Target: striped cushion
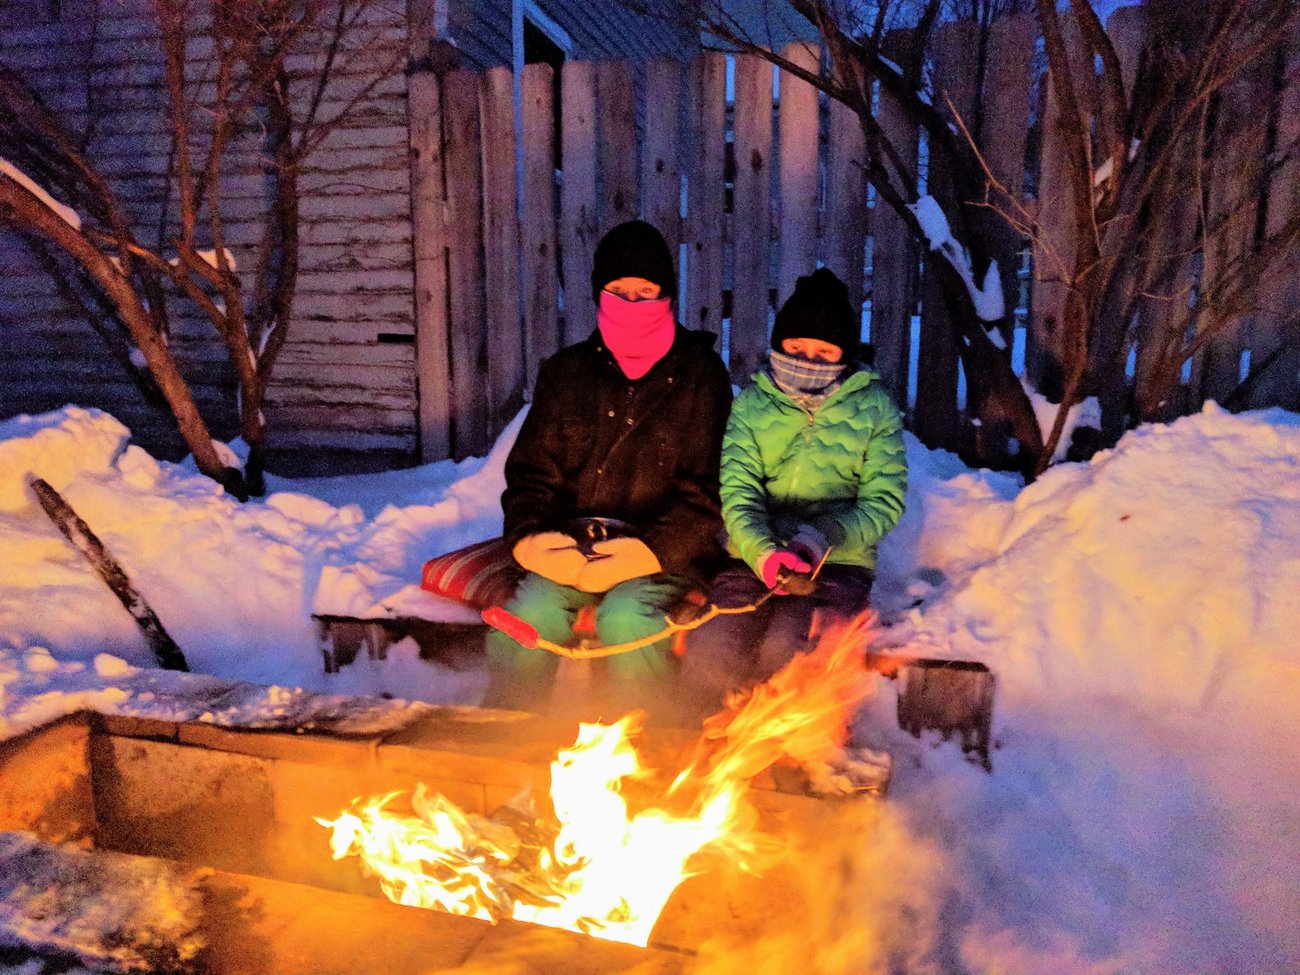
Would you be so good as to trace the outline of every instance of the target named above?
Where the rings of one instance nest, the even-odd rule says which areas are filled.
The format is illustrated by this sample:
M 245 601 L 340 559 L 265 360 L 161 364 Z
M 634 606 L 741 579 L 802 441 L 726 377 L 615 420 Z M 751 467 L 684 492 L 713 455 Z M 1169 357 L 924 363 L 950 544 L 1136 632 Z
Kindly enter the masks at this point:
M 455 600 L 477 609 L 501 604 L 509 599 L 522 575 L 522 570 L 513 559 L 510 549 L 502 538 L 496 538 L 462 548 L 434 558 L 425 564 L 420 587 L 437 595 Z

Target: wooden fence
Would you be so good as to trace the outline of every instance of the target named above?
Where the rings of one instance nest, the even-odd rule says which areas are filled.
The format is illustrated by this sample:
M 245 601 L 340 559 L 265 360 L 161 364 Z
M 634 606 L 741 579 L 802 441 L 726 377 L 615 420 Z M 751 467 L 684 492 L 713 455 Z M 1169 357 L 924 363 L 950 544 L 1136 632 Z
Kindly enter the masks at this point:
M 566 63 L 557 82 L 549 65 L 527 65 L 522 73 L 522 178 L 517 180 L 512 77 L 506 69 L 410 77 L 420 446 L 425 459 L 481 454 L 522 404 L 542 358 L 591 333 L 595 310 L 587 288 L 594 246 L 609 226 L 638 215 L 656 224 L 679 256 L 679 316 L 687 326 L 718 332 L 735 382 L 744 383 L 767 349 L 771 315 L 801 275 L 823 262 L 847 281 L 853 301 L 868 309 L 876 365 L 921 438 L 936 446 L 957 446 L 964 436 L 963 385 L 957 350 L 921 250 L 889 207 L 871 205 L 862 164 L 862 133 L 855 115 L 759 57 L 703 53 L 688 64 L 654 60 L 638 93 L 628 63 Z M 1034 106 L 1036 23 L 1029 16 L 1000 19 L 989 34 L 983 89 L 974 80 L 980 36 L 974 23 L 939 26 L 932 50 L 934 81 L 964 117 L 982 117 L 980 145 L 993 172 L 1008 187 L 1023 188 L 1032 118 L 1052 118 L 1051 99 Z M 1250 355 L 1296 339 L 1249 327 L 1209 349 L 1184 376 L 1184 411 L 1233 387 Z M 1041 272 L 1030 290 L 1018 268 L 1002 268 L 1008 293 L 1029 299 L 1018 314 L 1016 357 L 1024 356 L 1031 371 L 1055 341 L 1052 310 L 1062 301 L 1061 286 Z M 1063 146 L 1046 125 L 1034 161 L 1040 218 L 1048 223 L 1070 211 L 1060 200 Z M 924 153 L 923 137 L 887 94 L 880 95 L 877 121 L 910 164 Z M 1140 10 L 1124 9 L 1107 25 L 1130 75 L 1143 38 Z M 1270 222 L 1297 205 L 1294 167 L 1289 182 L 1275 179 L 1260 210 Z M 1300 125 L 1300 83 L 1293 75 L 1281 91 L 1267 90 L 1284 107 L 1278 129 L 1293 133 Z M 947 176 L 931 163 L 925 188 L 950 206 Z M 817 65 L 817 50 L 794 44 L 785 56 L 810 67 Z M 1283 383 L 1267 392 L 1270 402 L 1288 402 L 1296 393 Z M 1148 368 L 1149 351 L 1138 346 L 1131 372 Z M 1225 186 L 1234 178 L 1228 165 L 1211 174 Z M 1168 303 L 1152 303 L 1143 315 L 1169 314 Z M 635 122 L 638 97 L 645 113 L 640 135 Z

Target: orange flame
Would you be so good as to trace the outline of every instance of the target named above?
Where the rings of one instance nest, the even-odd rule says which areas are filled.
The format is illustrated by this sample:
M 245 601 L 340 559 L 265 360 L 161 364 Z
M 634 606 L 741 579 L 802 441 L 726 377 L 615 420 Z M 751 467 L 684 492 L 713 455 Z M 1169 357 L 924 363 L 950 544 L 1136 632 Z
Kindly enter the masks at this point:
M 334 859 L 356 854 L 392 901 L 493 921 L 508 917 L 644 946 L 666 902 L 688 873 L 689 860 L 704 848 L 725 845 L 742 852 L 751 845 L 743 827 L 749 811 L 745 799 L 752 778 L 783 759 L 808 767 L 830 763 L 841 751 L 851 714 L 874 686 L 862 658 L 874 627 L 874 616 L 867 614 L 827 633 L 809 653 L 799 654 L 768 682 L 729 701 L 727 710 L 709 719 L 693 760 L 677 777 L 660 805 L 630 812 L 622 785 L 644 774 L 631 740 L 641 731 L 642 713 L 634 712 L 610 725 L 582 724 L 574 746 L 560 751 L 552 763 L 550 796 L 554 817 L 528 823 L 521 832 L 499 821 L 463 812 L 446 799 L 416 786 L 410 816 L 388 809 L 397 793 L 354 803 L 336 819 L 315 821 L 332 830 L 331 847 Z

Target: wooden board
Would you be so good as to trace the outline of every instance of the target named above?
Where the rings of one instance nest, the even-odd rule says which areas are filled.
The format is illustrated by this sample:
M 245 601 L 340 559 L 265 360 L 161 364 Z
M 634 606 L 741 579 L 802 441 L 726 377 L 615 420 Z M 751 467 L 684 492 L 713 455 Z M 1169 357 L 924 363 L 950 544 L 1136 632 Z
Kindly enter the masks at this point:
M 567 345 L 585 339 L 596 327 L 596 307 L 591 297 L 590 280 L 594 253 L 600 232 L 597 187 L 597 119 L 595 66 L 589 62 L 567 62 L 561 69 L 561 95 L 563 103 L 561 142 L 563 177 L 560 200 L 561 229 L 560 234 L 564 291 L 562 343 Z
M 872 248 L 871 269 L 871 337 L 876 353 L 876 366 L 897 404 L 906 412 L 909 402 L 908 389 L 912 318 L 917 306 L 919 249 L 908 227 L 890 206 L 877 197 L 871 213 Z M 890 140 L 905 165 L 915 170 L 918 152 L 918 134 L 916 124 L 906 116 L 892 96 L 882 92 L 876 118 L 886 138 Z M 884 42 L 886 54 L 896 57 L 910 45 L 910 30 L 895 30 L 887 35 Z M 909 199 L 915 196 L 916 186 L 902 188 Z
M 786 71 L 779 71 L 779 140 L 778 163 L 780 254 L 777 293 L 778 306 L 792 294 L 798 276 L 812 273 L 815 268 L 818 248 L 819 142 L 818 91 L 809 83 Z M 794 43 L 783 49 L 782 54 L 789 61 L 814 73 L 818 70 L 820 53 L 816 46 L 805 43 Z
M 441 216 L 443 173 L 441 130 L 441 91 L 438 79 L 429 72 L 417 72 L 410 75 L 411 205 L 415 259 L 415 311 L 418 358 L 420 455 L 425 463 L 450 456 L 452 448 L 451 430 L 452 398 L 446 300 L 447 264 Z
M 675 261 L 681 237 L 681 216 L 682 175 L 679 154 L 681 144 L 680 131 L 683 81 L 686 69 L 682 63 L 674 59 L 655 58 L 646 65 L 645 126 L 641 157 L 642 216 L 662 232 Z
M 636 117 L 635 100 L 635 75 L 633 65 L 627 61 L 601 61 L 597 66 L 597 101 L 600 135 L 601 233 L 622 222 L 636 218 L 638 213 Z
M 724 240 L 725 112 L 726 60 L 722 54 L 711 52 L 696 56 L 688 69 L 689 109 L 685 158 L 687 169 L 688 213 L 683 233 L 687 243 L 686 297 L 682 322 L 689 328 L 709 330 L 721 336 Z
M 931 250 L 925 254 L 918 356 L 918 376 L 912 427 L 921 441 L 935 447 L 953 442 L 957 435 L 959 355 L 955 323 L 950 322 L 936 262 L 943 259 Z M 959 117 L 969 129 L 973 124 L 977 94 L 974 75 L 970 68 L 977 60 L 979 27 L 972 21 L 941 24 L 934 39 L 936 106 L 955 126 Z M 930 152 L 927 190 L 941 205 L 958 239 L 963 237 L 961 202 L 955 188 L 950 160 L 938 151 Z
M 453 457 L 483 456 L 494 440 L 487 421 L 487 385 L 482 381 L 487 369 L 487 357 L 482 264 L 482 203 L 478 73 L 457 70 L 446 75 L 443 82 L 445 158 L 447 198 L 444 214 L 444 231 L 448 246 L 448 295 L 453 403 Z
M 529 389 L 535 381 L 540 362 L 559 349 L 557 309 L 558 274 L 556 256 L 555 197 L 556 193 L 552 97 L 552 69 L 548 64 L 525 64 L 521 78 L 523 115 L 522 281 L 525 361 Z
M 771 308 L 769 274 L 771 223 L 772 107 L 773 65 L 756 55 L 738 55 L 735 59 L 735 176 L 732 253 L 733 259 L 732 294 L 728 363 L 733 382 L 744 385 L 768 351 L 768 321 Z
M 822 240 L 822 262 L 843 280 L 848 287 L 850 302 L 856 310 L 862 308 L 865 289 L 865 253 L 868 219 L 864 137 L 860 121 L 856 113 L 840 101 L 831 100 L 830 110 L 827 180 Z
M 523 323 L 520 307 L 519 219 L 517 212 L 513 86 L 513 75 L 505 68 L 491 68 L 483 74 L 482 97 L 484 244 L 484 287 L 486 300 L 488 392 L 488 425 L 495 437 L 518 412 L 524 402 L 525 380 L 523 349 Z

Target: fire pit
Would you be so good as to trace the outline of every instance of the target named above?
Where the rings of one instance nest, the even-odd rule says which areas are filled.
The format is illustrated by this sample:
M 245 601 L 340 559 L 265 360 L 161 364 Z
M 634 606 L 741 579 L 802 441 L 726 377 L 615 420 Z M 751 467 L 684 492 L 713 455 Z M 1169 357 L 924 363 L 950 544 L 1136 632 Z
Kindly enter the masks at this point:
M 545 790 L 554 753 L 574 740 L 575 724 L 508 712 L 438 709 L 422 712 L 399 732 L 370 737 L 254 731 L 86 714 L 70 717 L 0 746 L 0 831 L 26 831 L 72 859 L 82 885 L 98 870 L 120 889 L 134 875 L 156 876 L 191 893 L 189 925 L 210 972 L 412 972 L 463 966 L 468 971 L 504 956 L 547 960 L 547 965 L 585 972 L 675 972 L 688 968 L 691 953 L 723 925 L 738 937 L 759 934 L 772 919 L 796 911 L 789 884 L 801 849 L 826 834 L 868 830 L 876 812 L 872 801 L 821 800 L 779 791 L 771 774 L 761 776 L 751 797 L 760 829 L 776 852 L 758 879 L 720 857 L 709 858 L 707 874 L 688 878 L 672 895 L 645 949 L 509 920 L 496 924 L 388 903 L 355 859 L 331 860 L 328 835 L 315 818 L 334 816 L 355 798 L 425 785 L 474 815 L 487 816 L 529 788 Z M 695 736 L 652 729 L 640 749 L 648 765 L 670 771 L 682 767 Z M 15 937 L 13 919 L 0 918 L 8 927 L 6 938 L 49 952 L 86 956 L 88 949 L 49 933 Z M 17 860 L 0 855 L 0 887 L 13 888 L 5 871 L 30 870 L 34 852 L 24 845 Z M 138 970 L 151 959 L 146 951 L 137 959 L 103 961 L 111 968 Z M 153 961 L 175 963 L 165 949 Z
M 684 972 L 695 951 L 722 932 L 736 940 L 759 939 L 777 919 L 798 931 L 808 864 L 833 836 L 865 841 L 879 808 L 873 801 L 810 798 L 806 776 L 771 765 L 784 753 L 809 768 L 828 756 L 826 728 L 808 722 L 803 736 L 789 732 L 791 695 L 824 722 L 842 720 L 846 697 L 862 679 L 861 668 L 838 668 L 809 653 L 705 736 L 651 728 L 637 738 L 643 772 L 616 774 L 603 802 L 632 807 L 647 795 L 666 809 L 683 780 L 705 796 L 703 819 L 717 818 L 711 775 L 744 791 L 741 817 L 712 823 L 726 839 L 676 871 L 637 935 L 647 946 L 616 943 L 634 937 L 588 920 L 615 918 L 621 910 L 578 913 L 559 925 L 603 934 L 604 940 L 510 918 L 554 923 L 551 890 L 531 887 L 533 877 L 511 873 L 510 896 L 531 911 L 481 913 L 493 922 L 404 907 L 383 900 L 375 869 L 343 855 L 329 830 L 367 798 L 421 788 L 442 797 L 468 819 L 508 833 L 502 810 L 520 809 L 519 794 L 530 791 L 563 827 L 533 851 L 562 862 L 564 880 L 598 860 L 590 844 L 603 845 L 604 820 L 575 819 L 591 801 L 584 792 L 574 801 L 551 787 L 573 763 L 578 723 L 479 708 L 421 708 L 399 730 L 357 736 L 314 730 L 264 731 L 93 714 L 76 715 L 0 745 L 0 940 L 45 952 L 88 959 L 111 970 L 185 970 L 200 954 L 204 972 L 388 972 L 480 969 L 503 957 L 526 959 L 545 970 Z M 631 890 L 653 881 L 669 856 L 667 834 L 682 823 L 653 823 L 648 855 L 601 870 Z M 586 726 L 581 739 L 625 764 L 610 735 L 633 721 Z M 631 815 L 614 821 L 616 837 L 636 831 Z M 686 863 L 695 846 L 685 845 L 675 855 Z

